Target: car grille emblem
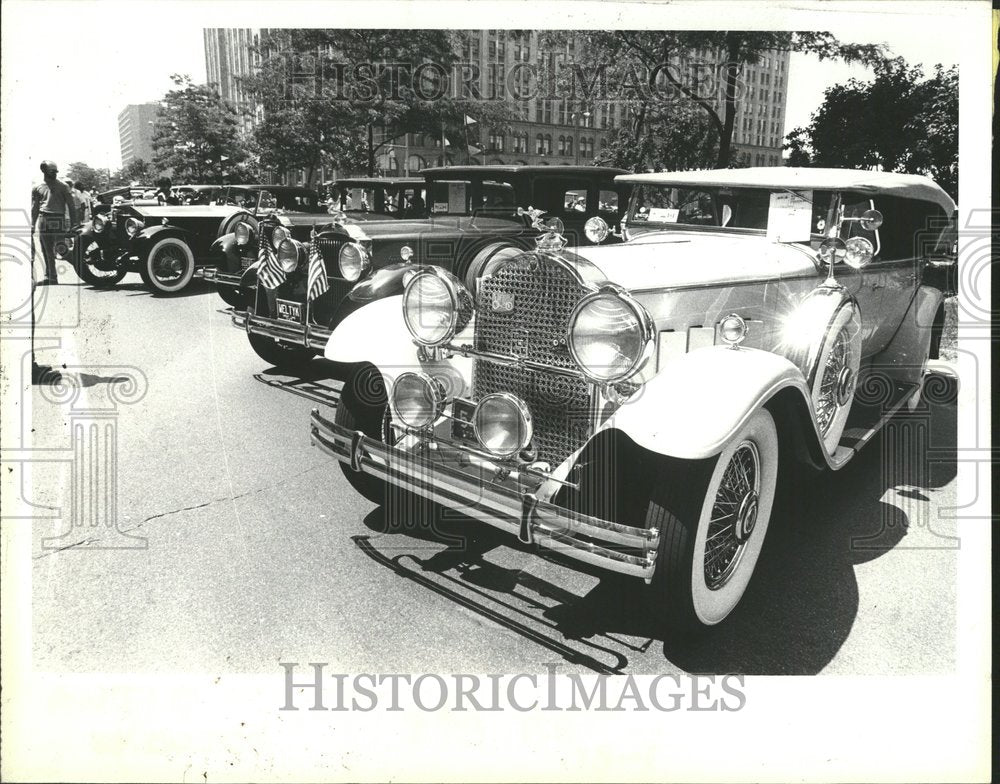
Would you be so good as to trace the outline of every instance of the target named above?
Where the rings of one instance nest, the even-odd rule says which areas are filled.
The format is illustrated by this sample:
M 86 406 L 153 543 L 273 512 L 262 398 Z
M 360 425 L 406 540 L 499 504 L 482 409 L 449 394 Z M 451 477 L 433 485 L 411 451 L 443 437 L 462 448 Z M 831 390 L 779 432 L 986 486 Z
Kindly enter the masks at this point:
M 491 303 L 492 312 L 511 313 L 514 309 L 514 297 L 512 293 L 498 290 L 493 293 Z

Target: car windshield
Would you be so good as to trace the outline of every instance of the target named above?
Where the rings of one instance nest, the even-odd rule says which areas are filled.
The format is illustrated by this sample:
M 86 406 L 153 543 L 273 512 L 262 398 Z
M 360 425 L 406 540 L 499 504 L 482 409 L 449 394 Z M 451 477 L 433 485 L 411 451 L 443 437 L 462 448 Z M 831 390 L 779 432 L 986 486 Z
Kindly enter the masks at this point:
M 629 212 L 628 224 L 636 228 L 647 227 L 659 230 L 706 230 L 740 233 L 757 233 L 784 242 L 814 242 L 822 239 L 833 217 L 831 210 L 835 193 L 830 191 L 682 185 L 657 184 L 653 185 L 644 184 L 636 188 Z M 845 217 L 858 216 L 872 205 L 870 200 L 857 194 L 841 193 Z
M 317 195 L 309 190 L 265 189 L 256 189 L 232 187 L 226 189 L 224 193 L 220 198 L 219 203 L 229 206 L 235 206 L 250 210 L 283 210 L 314 213 L 321 212 Z
M 515 215 L 518 206 L 529 206 L 519 204 L 514 185 L 510 182 L 497 179 L 475 180 L 468 179 L 454 180 L 437 179 L 428 181 L 427 186 L 429 212 L 434 215 L 448 214 L 464 216 L 486 214 L 508 217 Z
M 427 213 L 423 184 L 405 184 L 338 183 L 334 188 L 333 207 L 345 213 L 363 213 L 401 218 L 408 217 L 423 218 Z

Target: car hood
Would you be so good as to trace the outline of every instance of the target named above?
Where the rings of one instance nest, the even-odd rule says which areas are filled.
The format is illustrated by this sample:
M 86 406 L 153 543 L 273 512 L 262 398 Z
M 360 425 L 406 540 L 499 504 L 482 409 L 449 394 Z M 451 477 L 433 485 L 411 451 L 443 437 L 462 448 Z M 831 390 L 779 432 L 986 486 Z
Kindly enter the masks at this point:
M 129 204 L 124 206 L 144 217 L 164 218 L 177 217 L 203 217 L 222 218 L 239 211 L 239 207 L 231 206 L 201 205 L 177 206 L 144 206 Z
M 624 244 L 576 249 L 575 254 L 597 267 L 608 281 L 618 284 L 631 291 L 699 286 L 722 285 L 756 280 L 792 277 L 818 272 L 814 254 L 803 246 L 777 243 L 760 236 L 738 236 L 697 232 L 669 232 L 643 235 Z

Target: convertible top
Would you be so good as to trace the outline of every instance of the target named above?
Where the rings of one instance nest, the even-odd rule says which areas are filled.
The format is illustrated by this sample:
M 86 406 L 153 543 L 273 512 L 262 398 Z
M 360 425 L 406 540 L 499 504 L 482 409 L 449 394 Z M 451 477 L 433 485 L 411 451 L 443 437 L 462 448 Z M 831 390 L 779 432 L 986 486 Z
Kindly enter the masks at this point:
M 955 208 L 955 203 L 947 193 L 931 179 L 924 176 L 875 171 L 825 168 L 757 167 L 751 168 L 629 174 L 619 175 L 615 181 L 636 184 L 673 184 L 687 186 L 698 185 L 724 187 L 751 187 L 799 190 L 848 190 L 873 195 L 881 193 L 900 197 L 935 202 L 950 214 Z

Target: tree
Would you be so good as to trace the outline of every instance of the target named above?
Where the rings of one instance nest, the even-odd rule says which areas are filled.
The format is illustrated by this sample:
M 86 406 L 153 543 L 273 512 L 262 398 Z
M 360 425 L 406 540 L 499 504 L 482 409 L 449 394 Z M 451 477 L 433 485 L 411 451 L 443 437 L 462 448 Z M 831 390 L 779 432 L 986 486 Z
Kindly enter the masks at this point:
M 594 163 L 637 171 L 648 169 L 678 171 L 712 167 L 717 158 L 717 141 L 710 123 L 703 113 L 690 106 L 651 105 L 645 107 L 641 126 L 634 121 L 628 127 L 620 128 L 610 136 L 608 145 L 595 156 Z M 637 125 L 645 132 L 635 134 Z
M 625 85 L 634 157 L 651 166 L 646 156 L 655 147 L 646 138 L 663 130 L 663 113 L 668 105 L 694 107 L 704 114 L 715 141 L 714 167 L 723 168 L 739 164 L 734 159 L 732 144 L 737 109 L 743 93 L 742 75 L 747 65 L 756 64 L 770 52 L 811 52 L 821 59 L 836 58 L 870 65 L 885 58 L 882 45 L 843 43 L 827 32 L 677 31 L 616 30 L 549 34 L 550 40 L 572 36 L 581 42 L 576 63 L 581 69 L 569 68 L 575 92 L 582 82 L 584 103 L 593 99 L 586 94 L 595 83 Z M 681 59 L 696 50 L 707 50 L 717 62 L 710 67 L 682 72 L 678 65 Z M 675 153 L 680 160 L 697 160 L 706 149 L 698 127 L 680 134 L 696 146 L 687 154 Z
M 85 189 L 90 190 L 104 185 L 109 180 L 109 173 L 107 169 L 97 169 L 81 161 L 76 161 L 68 165 L 66 175 L 67 179 L 74 181 L 72 182 L 82 184 Z
M 178 87 L 168 92 L 161 102 L 154 131 L 154 166 L 160 170 L 171 169 L 175 180 L 197 183 L 218 183 L 252 165 L 247 147 L 242 137 L 240 119 L 234 107 L 221 98 L 214 86 L 194 84 L 189 77 L 174 74 L 171 78 Z
M 793 130 L 786 138 L 785 148 L 791 150 L 798 165 L 861 168 L 930 175 L 952 196 L 957 197 L 958 77 L 956 69 L 945 69 L 938 65 L 933 76 L 926 79 L 922 69 L 909 66 L 901 57 L 875 64 L 873 78 L 869 81 L 854 79 L 827 89 L 821 106 L 812 116 L 809 126 Z
M 373 176 L 378 154 L 405 133 L 428 133 L 438 138 L 443 132 L 453 149 L 466 150 L 466 116 L 485 127 L 503 129 L 514 113 L 507 103 L 481 100 L 477 95 L 457 90 L 452 78 L 458 58 L 459 33 L 449 30 L 285 29 L 272 31 L 259 45 L 261 63 L 257 73 L 244 79 L 244 85 L 262 104 L 264 117 L 254 133 L 263 161 L 278 168 L 299 168 L 307 170 L 310 179 L 321 164 L 351 171 L 364 169 Z

